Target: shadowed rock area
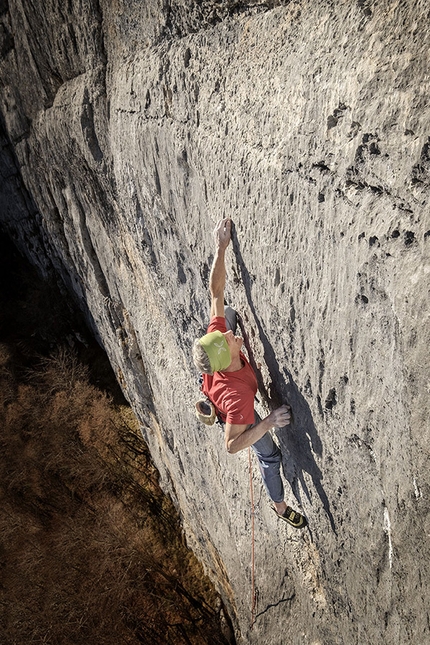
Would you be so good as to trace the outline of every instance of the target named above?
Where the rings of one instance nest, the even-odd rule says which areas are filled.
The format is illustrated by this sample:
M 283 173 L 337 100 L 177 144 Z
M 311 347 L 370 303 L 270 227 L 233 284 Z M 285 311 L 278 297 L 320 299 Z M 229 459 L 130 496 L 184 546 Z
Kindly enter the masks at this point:
M 165 488 L 180 510 L 187 541 L 205 565 L 228 607 L 239 644 L 280 645 L 286 642 L 317 645 L 429 643 L 429 345 L 430 144 L 428 3 L 404 1 L 190 1 L 84 0 L 61 2 L 0 1 L 1 221 L 42 273 L 57 271 L 80 304 L 108 356 L 124 392 L 137 415 Z M 306 513 L 310 530 L 299 532 L 278 523 L 263 490 L 255 462 L 252 469 L 255 491 L 255 570 L 256 618 L 251 630 L 251 518 L 247 453 L 226 454 L 221 429 L 200 427 L 193 411 L 198 392 L 198 376 L 190 358 L 193 339 L 204 331 L 209 311 L 208 283 L 214 223 L 223 216 L 232 216 L 235 228 L 228 256 L 228 299 L 241 315 L 251 359 L 259 366 L 260 406 L 266 409 L 284 400 L 292 404 L 293 425 L 275 432 L 282 451 L 288 501 Z

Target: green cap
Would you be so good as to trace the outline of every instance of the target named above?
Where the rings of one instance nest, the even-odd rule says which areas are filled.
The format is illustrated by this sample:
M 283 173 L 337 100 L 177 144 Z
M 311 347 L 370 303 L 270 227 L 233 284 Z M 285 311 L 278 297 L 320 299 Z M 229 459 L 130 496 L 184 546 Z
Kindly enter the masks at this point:
M 199 342 L 207 353 L 211 367 L 212 372 L 225 370 L 231 364 L 231 356 L 229 347 L 225 337 L 219 330 L 211 332 L 199 339 Z

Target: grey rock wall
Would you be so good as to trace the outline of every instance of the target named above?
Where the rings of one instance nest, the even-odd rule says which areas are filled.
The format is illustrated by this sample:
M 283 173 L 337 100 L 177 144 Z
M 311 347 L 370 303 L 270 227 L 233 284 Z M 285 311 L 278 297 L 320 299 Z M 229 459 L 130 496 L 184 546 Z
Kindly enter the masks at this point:
M 85 0 L 33 2 L 26 0 L 0 1 L 1 220 L 42 271 L 56 270 L 79 300 L 111 360 L 119 380 L 139 419 L 165 488 L 179 505 L 188 542 L 205 564 L 229 607 L 238 642 L 262 645 L 300 644 L 429 643 L 429 532 L 429 216 L 430 146 L 428 2 L 403 0 L 292 2 Z M 241 314 L 252 359 L 259 368 L 261 408 L 288 400 L 295 416 L 292 426 L 274 432 L 282 449 L 287 501 L 307 514 L 310 529 L 299 533 L 278 523 L 262 490 L 255 461 L 251 468 L 255 499 L 255 623 L 252 628 L 251 518 L 248 453 L 230 456 L 225 452 L 221 430 L 200 428 L 193 412 L 199 378 L 191 362 L 191 341 L 204 330 L 208 314 L 208 276 L 212 254 L 212 230 L 218 218 L 229 215 L 235 223 L 234 239 L 228 254 L 228 299 Z

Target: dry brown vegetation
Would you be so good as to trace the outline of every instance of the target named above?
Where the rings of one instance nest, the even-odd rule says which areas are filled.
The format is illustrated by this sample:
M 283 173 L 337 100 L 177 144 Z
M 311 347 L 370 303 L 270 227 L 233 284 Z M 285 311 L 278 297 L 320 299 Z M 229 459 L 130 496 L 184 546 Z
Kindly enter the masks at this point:
M 221 634 L 218 612 L 219 600 L 192 553 L 185 548 L 173 506 L 157 485 L 157 476 L 131 411 L 113 387 L 114 396 L 90 382 L 96 378 L 84 363 L 78 350 L 58 344 L 58 333 L 65 339 L 64 322 L 54 305 L 43 311 L 57 317 L 56 322 L 42 322 L 35 310 L 47 295 L 42 287 L 38 298 L 32 281 L 25 286 L 22 280 L 15 298 L 3 291 L 0 321 L 0 402 L 1 428 L 0 495 L 0 555 L 1 575 L 0 598 L 0 641 L 9 645 L 30 643 L 65 644 L 91 643 L 95 645 L 114 644 L 221 644 L 227 642 Z M 92 349 L 91 360 L 98 372 L 98 380 L 109 380 L 106 367 L 100 369 L 100 356 L 94 360 L 96 350 Z M 31 317 L 28 310 L 29 289 L 32 302 Z M 36 355 L 30 337 L 36 346 Z

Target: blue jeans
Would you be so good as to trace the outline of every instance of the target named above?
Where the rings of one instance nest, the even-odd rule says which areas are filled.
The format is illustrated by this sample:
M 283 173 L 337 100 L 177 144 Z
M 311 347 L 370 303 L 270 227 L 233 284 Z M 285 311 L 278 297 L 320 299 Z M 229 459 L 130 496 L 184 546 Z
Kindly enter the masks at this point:
M 263 483 L 268 494 L 272 501 L 279 503 L 284 500 L 284 489 L 282 480 L 280 475 L 281 453 L 274 441 L 269 430 L 265 435 L 251 446 L 258 460 Z M 226 327 L 236 333 L 237 321 L 236 312 L 230 307 L 226 305 L 225 310 Z M 255 412 L 255 421 L 253 425 L 257 425 L 261 420 L 257 412 Z
M 282 480 L 280 474 L 280 467 L 282 455 L 280 450 L 273 440 L 269 430 L 265 435 L 257 441 L 251 446 L 258 460 L 263 483 L 268 494 L 272 501 L 279 503 L 284 500 L 284 489 Z M 261 421 L 259 415 L 255 412 L 255 425 Z

